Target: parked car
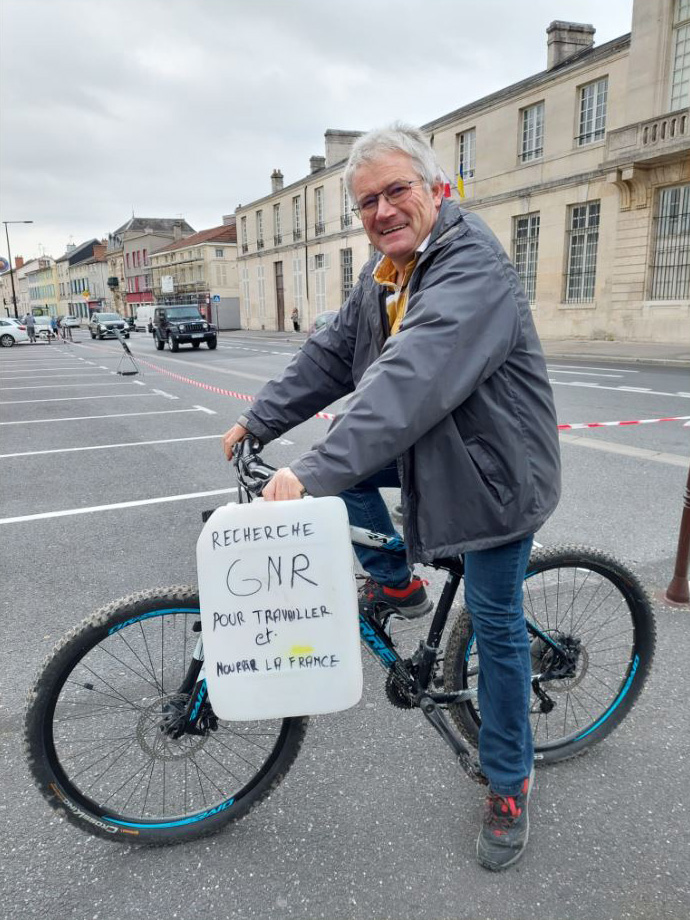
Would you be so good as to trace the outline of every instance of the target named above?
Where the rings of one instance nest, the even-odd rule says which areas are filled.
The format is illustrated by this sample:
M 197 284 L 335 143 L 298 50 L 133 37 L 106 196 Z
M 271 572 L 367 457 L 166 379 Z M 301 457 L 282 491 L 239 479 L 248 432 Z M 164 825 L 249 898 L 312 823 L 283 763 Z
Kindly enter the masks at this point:
M 65 315 L 61 317 L 60 316 L 59 321 L 61 326 L 66 328 L 70 327 L 77 328 L 81 326 L 81 317 L 69 315 Z
M 327 325 L 331 323 L 337 314 L 337 311 L 326 311 L 316 315 L 314 320 L 309 330 L 309 335 L 310 335 Z
M 118 332 L 126 338 L 129 338 L 130 332 L 129 327 L 125 320 L 117 313 L 100 313 L 96 312 L 92 314 L 89 323 L 89 331 L 92 339 L 102 339 L 110 336 L 110 337 L 118 338 Z
M 203 341 L 207 343 L 209 349 L 215 349 L 217 345 L 217 327 L 213 324 L 207 322 L 195 306 L 165 306 L 155 308 L 153 316 L 153 338 L 157 349 L 162 351 L 166 344 L 172 352 L 178 351 L 180 344 L 191 344 L 193 348 L 197 349 Z
M 35 316 L 35 330 L 37 338 L 49 339 L 55 335 L 55 333 L 52 327 L 52 316 L 41 315 L 39 316 Z
M 26 328 L 19 320 L 8 318 L 0 318 L 0 347 L 12 347 L 14 344 L 28 342 L 29 338 Z

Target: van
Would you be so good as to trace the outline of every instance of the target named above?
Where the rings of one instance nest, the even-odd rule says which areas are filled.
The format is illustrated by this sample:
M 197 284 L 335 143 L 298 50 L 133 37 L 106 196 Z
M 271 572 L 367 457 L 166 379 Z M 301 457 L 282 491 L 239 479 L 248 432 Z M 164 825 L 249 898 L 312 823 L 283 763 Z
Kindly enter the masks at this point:
M 134 325 L 136 331 L 146 331 L 150 333 L 154 330 L 152 324 L 154 305 L 152 304 L 138 306 L 136 312 Z

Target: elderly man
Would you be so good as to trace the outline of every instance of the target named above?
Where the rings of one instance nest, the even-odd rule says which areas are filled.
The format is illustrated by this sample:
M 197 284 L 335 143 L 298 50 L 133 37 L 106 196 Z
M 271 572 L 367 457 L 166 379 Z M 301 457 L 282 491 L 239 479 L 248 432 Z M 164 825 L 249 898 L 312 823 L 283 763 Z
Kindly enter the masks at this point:
M 346 166 L 345 179 L 368 237 L 378 253 L 363 269 L 358 282 L 332 324 L 308 340 L 280 378 L 263 387 L 251 409 L 223 436 L 226 457 L 248 432 L 266 443 L 348 393 L 348 406 L 317 445 L 276 474 L 262 494 L 269 500 L 342 494 L 352 523 L 389 534 L 395 533 L 379 487 L 400 485 L 407 552 L 394 558 L 375 550 L 356 547 L 368 577 L 360 594 L 360 605 L 375 608 L 384 605 L 405 617 L 423 616 L 431 607 L 422 579 L 412 574 L 411 563 L 464 554 L 466 602 L 472 616 L 481 664 L 478 701 L 481 709 L 480 760 L 491 787 L 477 845 L 478 862 L 492 870 L 504 869 L 521 857 L 528 839 L 528 801 L 533 779 L 533 745 L 529 719 L 531 662 L 522 604 L 522 586 L 534 534 L 556 507 L 561 486 L 556 416 L 545 364 L 525 295 L 515 270 L 497 240 L 480 219 L 443 197 L 443 176 L 431 147 L 419 130 L 398 124 L 359 137 Z

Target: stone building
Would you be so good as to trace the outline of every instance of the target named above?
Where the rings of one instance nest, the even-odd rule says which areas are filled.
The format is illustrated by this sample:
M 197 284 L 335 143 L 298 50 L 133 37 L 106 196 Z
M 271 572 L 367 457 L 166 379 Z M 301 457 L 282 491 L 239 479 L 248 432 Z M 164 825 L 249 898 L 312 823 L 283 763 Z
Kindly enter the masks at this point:
M 455 198 L 462 188 L 463 206 L 481 213 L 513 259 L 529 296 L 541 336 L 690 342 L 690 0 L 633 0 L 631 33 L 596 47 L 592 25 L 555 21 L 547 28 L 546 70 L 422 125 L 436 151 Z M 248 328 L 287 329 L 292 306 L 297 306 L 305 326 L 321 311 L 340 307 L 369 252 L 368 241 L 350 209 L 342 179 L 345 158 L 356 132 L 326 131 L 326 158 L 312 157 L 309 175 L 285 187 L 282 174 L 274 170 L 270 195 L 238 209 L 240 287 L 243 322 Z
M 113 293 L 116 309 L 124 316 L 134 316 L 139 305 L 154 305 L 150 254 L 171 241 L 179 240 L 196 232 L 184 219 L 144 218 L 133 217 L 108 236 L 107 259 L 110 271 L 108 285 Z

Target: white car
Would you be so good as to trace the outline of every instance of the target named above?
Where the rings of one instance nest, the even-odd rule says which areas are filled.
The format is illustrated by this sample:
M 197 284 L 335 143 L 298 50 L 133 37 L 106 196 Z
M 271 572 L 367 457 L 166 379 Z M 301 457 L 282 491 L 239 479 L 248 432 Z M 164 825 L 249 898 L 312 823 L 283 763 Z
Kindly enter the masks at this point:
M 35 330 L 37 338 L 49 339 L 55 335 L 52 325 L 52 321 L 51 316 L 41 315 L 39 316 L 35 316 Z
M 0 319 L 0 347 L 12 347 L 14 344 L 28 342 L 29 338 L 26 328 L 19 320 L 6 317 Z

